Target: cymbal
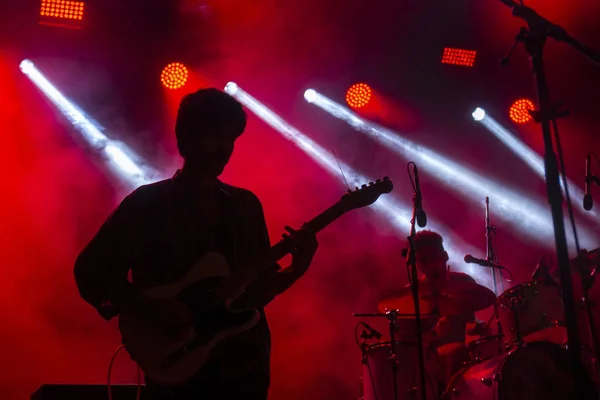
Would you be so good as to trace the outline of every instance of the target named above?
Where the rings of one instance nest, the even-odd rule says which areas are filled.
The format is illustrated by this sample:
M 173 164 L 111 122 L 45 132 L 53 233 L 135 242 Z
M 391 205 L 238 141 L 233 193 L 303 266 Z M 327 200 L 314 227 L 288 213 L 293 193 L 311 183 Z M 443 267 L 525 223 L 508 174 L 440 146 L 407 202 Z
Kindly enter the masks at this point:
M 496 297 L 490 289 L 473 282 L 452 280 L 450 281 L 419 281 L 419 305 L 421 314 L 435 314 L 441 316 L 461 315 L 481 310 L 487 308 L 495 303 Z M 379 313 L 394 309 L 403 314 L 410 314 L 415 313 L 412 292 L 409 284 L 392 295 L 381 300 L 378 304 Z

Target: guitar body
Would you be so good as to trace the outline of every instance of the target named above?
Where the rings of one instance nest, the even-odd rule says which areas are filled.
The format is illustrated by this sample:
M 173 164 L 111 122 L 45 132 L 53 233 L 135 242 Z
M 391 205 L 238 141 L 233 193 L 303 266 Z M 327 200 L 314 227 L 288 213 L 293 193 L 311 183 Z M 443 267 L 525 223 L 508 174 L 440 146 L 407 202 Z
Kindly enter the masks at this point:
M 228 305 L 215 301 L 209 290 L 230 275 L 229 265 L 219 253 L 209 253 L 199 259 L 193 268 L 181 279 L 172 283 L 147 290 L 145 294 L 152 298 L 175 299 L 189 306 L 195 316 L 193 326 L 174 339 L 157 326 L 131 313 L 122 313 L 119 317 L 119 327 L 124 345 L 131 357 L 135 361 L 148 377 L 161 384 L 180 384 L 192 377 L 205 363 L 212 348 L 223 339 L 249 329 L 256 325 L 260 317 L 258 311 L 253 309 L 237 311 L 229 309 Z

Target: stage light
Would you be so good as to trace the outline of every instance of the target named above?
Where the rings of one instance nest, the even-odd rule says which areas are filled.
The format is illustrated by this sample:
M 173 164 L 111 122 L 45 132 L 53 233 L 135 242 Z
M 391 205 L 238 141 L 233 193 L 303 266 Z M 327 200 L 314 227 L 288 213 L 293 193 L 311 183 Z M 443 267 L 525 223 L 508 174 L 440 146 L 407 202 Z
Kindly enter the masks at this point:
M 484 119 L 486 115 L 485 111 L 481 108 L 476 108 L 474 112 L 472 114 L 473 119 L 476 121 L 480 121 Z
M 545 170 L 543 157 L 512 133 L 504 127 L 491 116 L 484 113 L 483 117 L 478 121 L 494 135 L 498 139 L 511 150 L 537 174 L 540 178 L 545 179 Z M 577 184 L 567 178 L 567 180 L 570 192 L 575 202 L 581 204 L 583 200 L 584 194 Z M 591 213 L 586 211 L 585 216 L 593 215 L 597 219 L 600 215 L 597 211 L 593 210 Z M 560 182 L 564 194 L 564 183 L 562 177 L 560 177 Z M 479 107 L 473 114 L 481 109 Z M 576 210 L 581 210 L 577 206 Z
M 554 243 L 553 225 L 550 213 L 547 206 L 507 187 L 505 184 L 493 180 L 486 176 L 477 173 L 460 162 L 449 159 L 443 155 L 402 137 L 397 133 L 365 119 L 348 109 L 317 92 L 311 104 L 321 108 L 333 116 L 346 122 L 356 130 L 362 132 L 397 154 L 423 164 L 422 170 L 428 172 L 451 190 L 456 190 L 469 200 L 476 199 L 482 201 L 485 197 L 489 197 L 499 218 L 510 223 L 521 232 L 544 245 Z M 582 235 L 581 242 L 584 247 L 595 246 L 597 235 L 588 229 L 581 228 Z M 568 238 L 570 246 L 574 242 L 571 234 Z
M 444 48 L 444 50 L 441 62 L 444 64 L 456 65 L 461 66 L 472 67 L 474 64 L 476 56 L 476 51 L 472 50 L 467 50 L 452 48 Z
M 229 82 L 225 87 L 225 92 L 233 96 L 235 95 L 238 89 L 238 85 L 237 84 L 233 82 Z
M 313 89 L 309 89 L 305 91 L 304 96 L 305 100 L 310 103 L 316 99 L 316 93 Z
M 510 119 L 514 122 L 518 124 L 523 124 L 528 122 L 534 119 L 528 111 L 535 109 L 535 105 L 531 100 L 525 99 L 521 99 L 514 102 L 511 106 L 509 112 Z
M 169 89 L 178 89 L 182 88 L 186 84 L 188 77 L 188 71 L 186 67 L 181 63 L 176 62 L 167 65 L 163 70 L 161 74 L 161 81 L 164 86 Z
M 361 174 L 342 161 L 338 162 L 335 156 L 296 128 L 289 124 L 279 116 L 241 88 L 231 82 L 225 88 L 226 92 L 233 96 L 258 117 L 293 143 L 330 174 L 335 177 L 340 177 L 340 167 L 348 179 L 350 186 L 359 186 L 371 179 Z M 471 252 L 478 252 L 473 246 L 463 241 L 455 234 L 450 234 L 451 230 L 430 218 L 426 229 L 433 229 L 443 235 L 450 256 L 459 270 L 475 277 L 483 284 L 490 286 L 490 281 L 487 272 L 480 268 L 476 269 L 472 266 L 463 262 L 464 254 Z M 399 236 L 404 239 L 409 231 L 409 221 L 411 217 L 412 207 L 396 200 L 392 195 L 380 197 L 373 205 L 373 208 L 379 212 L 393 225 Z M 311 98 L 311 91 L 306 91 L 305 97 Z M 235 88 L 235 92 L 230 92 L 231 88 Z M 319 95 L 313 91 L 315 96 Z
M 21 70 L 57 108 L 90 145 L 96 151 L 104 158 L 108 166 L 115 174 L 120 176 L 134 188 L 144 184 L 147 184 L 159 179 L 159 173 L 141 162 L 139 157 L 124 144 L 108 138 L 101 130 L 94 121 L 64 96 L 36 67 L 30 60 L 23 60 L 20 65 Z
M 363 83 L 353 84 L 347 91 L 346 96 L 346 101 L 348 105 L 352 108 L 358 109 L 363 107 L 367 105 L 371 98 L 372 93 L 371 89 L 367 84 Z
M 83 20 L 85 3 L 81 1 L 59 0 L 42 0 L 40 7 L 40 16 L 43 18 L 42 23 L 49 19 L 54 19 L 70 21 L 79 21 Z

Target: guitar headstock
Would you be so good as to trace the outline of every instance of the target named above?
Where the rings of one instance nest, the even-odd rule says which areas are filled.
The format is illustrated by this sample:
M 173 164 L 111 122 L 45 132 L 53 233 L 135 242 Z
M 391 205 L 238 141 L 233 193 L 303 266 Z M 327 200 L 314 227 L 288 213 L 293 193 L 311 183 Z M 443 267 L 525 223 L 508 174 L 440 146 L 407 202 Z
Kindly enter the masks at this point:
M 383 194 L 390 193 L 393 189 L 393 183 L 387 176 L 382 179 L 378 179 L 374 182 L 369 182 L 369 184 L 363 184 L 359 189 L 358 187 L 353 191 L 348 191 L 348 193 L 344 195 L 340 201 L 347 209 L 354 209 L 368 206 L 372 204 Z

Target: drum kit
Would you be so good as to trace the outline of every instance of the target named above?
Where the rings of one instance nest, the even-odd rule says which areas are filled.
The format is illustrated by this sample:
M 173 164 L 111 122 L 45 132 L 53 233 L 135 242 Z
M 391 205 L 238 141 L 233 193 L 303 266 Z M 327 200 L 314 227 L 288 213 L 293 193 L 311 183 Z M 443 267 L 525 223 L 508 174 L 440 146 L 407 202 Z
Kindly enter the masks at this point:
M 553 281 L 543 280 L 521 283 L 496 296 L 491 290 L 474 282 L 449 280 L 438 284 L 422 283 L 419 300 L 422 313 L 427 391 L 427 400 L 474 399 L 504 400 L 573 399 L 573 373 L 567 352 L 565 322 L 560 286 Z M 381 338 L 381 334 L 367 324 L 363 324 L 364 329 L 361 338 L 363 372 L 362 381 L 362 400 L 420 400 L 418 348 L 409 321 L 414 321 L 414 307 L 410 285 L 378 302 L 378 313 L 354 314 L 355 317 L 380 317 L 388 320 L 390 340 L 369 343 L 370 339 Z M 439 386 L 439 360 L 435 344 L 435 324 L 440 318 L 471 314 L 493 306 L 495 311 L 486 325 L 496 332 L 481 336 L 465 344 L 468 359 L 443 387 Z M 600 262 L 600 248 L 591 253 L 596 263 Z M 588 360 L 583 360 L 582 364 L 591 365 L 591 353 L 587 351 Z M 590 389 L 593 393 L 592 372 L 588 370 Z M 397 396 L 394 398 L 393 379 L 397 380 Z M 396 368 L 390 369 L 392 363 Z
M 419 280 L 418 303 L 410 284 L 379 301 L 377 313 L 354 313 L 355 318 L 386 318 L 389 331 L 389 340 L 381 341 L 382 334 L 363 321 L 356 326 L 364 328 L 361 335 L 356 337 L 362 353 L 363 374 L 362 379 L 362 400 L 444 400 L 456 399 L 523 400 L 573 400 L 582 398 L 575 389 L 577 381 L 569 353 L 564 309 L 560 284 L 542 258 L 530 281 L 519 284 L 496 295 L 496 284 L 493 291 L 471 280 L 447 279 L 435 281 Z M 592 286 L 600 257 L 600 248 L 589 252 L 585 251 L 572 262 L 574 277 L 581 270 L 588 288 Z M 596 398 L 591 343 L 582 339 L 582 369 L 587 375 L 585 393 L 590 393 L 590 399 Z M 438 335 L 437 323 L 442 319 L 451 320 L 457 318 L 463 321 L 462 339 L 445 343 Z M 467 334 L 466 323 L 474 319 L 474 313 L 493 307 L 492 317 L 483 326 L 483 331 L 467 344 L 465 340 Z M 458 361 L 458 367 L 448 367 L 442 357 L 441 349 L 449 346 L 464 350 L 463 359 Z M 495 266 L 492 235 L 494 230 L 489 223 L 489 204 L 486 200 L 486 236 L 488 244 L 488 266 Z M 417 302 L 420 313 L 418 319 L 422 334 L 419 338 L 414 329 L 416 323 L 415 308 Z M 591 330 L 581 322 L 581 337 Z M 419 357 L 419 340 L 422 344 L 423 358 Z M 583 303 L 580 308 L 583 315 L 586 307 Z M 426 384 L 425 396 L 420 390 Z M 425 375 L 425 384 L 420 378 Z M 582 315 L 580 321 L 587 321 Z M 581 282 L 578 277 L 572 280 Z

